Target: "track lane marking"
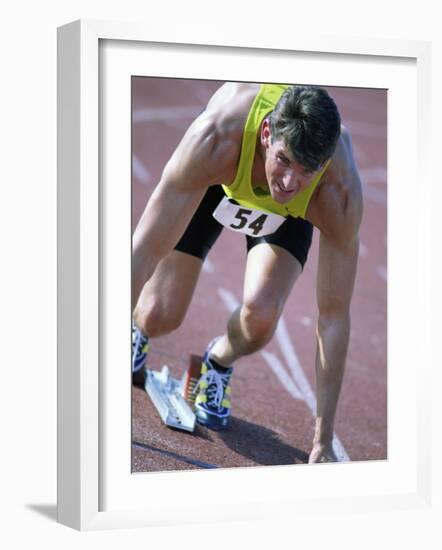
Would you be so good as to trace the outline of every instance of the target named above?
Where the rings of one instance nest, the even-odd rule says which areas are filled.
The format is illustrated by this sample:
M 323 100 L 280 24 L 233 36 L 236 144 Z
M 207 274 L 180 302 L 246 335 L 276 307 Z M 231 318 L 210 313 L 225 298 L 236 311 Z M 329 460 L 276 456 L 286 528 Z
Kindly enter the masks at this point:
M 363 196 L 368 199 L 382 206 L 387 207 L 388 197 L 386 189 L 387 181 L 387 170 L 382 166 L 376 166 L 372 168 L 359 169 L 359 173 L 363 186 Z M 378 186 L 381 185 L 381 188 Z
M 207 257 L 206 257 L 203 263 L 203 264 L 202 268 L 204 272 L 211 273 L 213 273 L 215 270 L 213 262 Z
M 292 395 L 295 399 L 303 401 L 303 396 L 302 394 L 275 354 L 272 353 L 265 350 L 261 350 L 261 354 L 267 363 L 269 367 L 274 373 L 288 392 Z
M 366 245 L 361 242 L 359 244 L 359 257 L 362 258 L 367 258 L 368 254 L 368 249 Z
M 146 451 L 150 451 L 159 453 L 182 462 L 185 462 L 192 465 L 207 469 L 215 469 L 220 467 L 214 464 L 207 463 L 194 459 L 189 458 L 185 456 L 177 454 L 177 453 L 158 448 L 142 443 L 133 440 L 132 445 L 134 447 Z
M 151 172 L 147 169 L 140 159 L 134 154 L 132 156 L 132 170 L 135 177 L 144 185 L 149 184 L 152 180 L 152 176 Z
M 275 335 L 283 354 L 287 366 L 306 403 L 313 414 L 315 416 L 316 406 L 316 399 L 302 368 L 299 359 L 289 336 L 285 321 L 281 315 Z
M 171 121 L 173 122 L 177 119 L 191 119 L 198 115 L 203 109 L 199 106 L 175 106 L 177 107 L 154 108 L 147 108 L 135 110 L 132 115 L 132 122 L 136 124 L 137 123 L 160 121 Z

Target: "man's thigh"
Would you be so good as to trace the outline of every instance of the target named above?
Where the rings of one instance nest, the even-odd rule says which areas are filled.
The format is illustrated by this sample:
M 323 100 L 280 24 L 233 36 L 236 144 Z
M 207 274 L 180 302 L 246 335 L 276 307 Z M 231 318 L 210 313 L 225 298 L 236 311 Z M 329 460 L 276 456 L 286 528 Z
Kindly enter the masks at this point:
M 203 262 L 200 258 L 174 249 L 159 263 L 152 277 L 145 285 L 141 293 L 135 312 L 135 317 L 145 315 L 152 311 L 158 316 L 182 320 L 188 308 L 200 274 Z
M 259 306 L 277 308 L 280 314 L 291 289 L 302 271 L 312 242 L 313 228 L 311 223 L 303 219 L 289 217 L 276 232 L 268 236 L 257 238 L 247 237 L 248 258 L 247 263 L 244 290 L 244 303 L 252 303 Z
M 248 251 L 259 244 L 265 243 L 277 245 L 284 249 L 297 259 L 303 268 L 308 256 L 312 241 L 313 231 L 313 225 L 307 220 L 300 218 L 294 218 L 289 216 L 281 226 L 273 233 L 269 235 L 260 237 L 255 237 L 247 236 L 247 247 Z
M 253 247 L 248 254 L 245 274 L 243 303 L 254 307 L 276 309 L 280 315 L 295 282 L 302 271 L 301 263 L 288 251 L 277 245 L 266 243 L 260 243 Z

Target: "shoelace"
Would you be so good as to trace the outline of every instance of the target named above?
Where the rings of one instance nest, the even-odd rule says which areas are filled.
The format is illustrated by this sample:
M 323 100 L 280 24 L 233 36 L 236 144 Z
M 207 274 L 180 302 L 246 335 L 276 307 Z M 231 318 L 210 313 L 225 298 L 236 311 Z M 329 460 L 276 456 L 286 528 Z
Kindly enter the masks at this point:
M 210 406 L 217 406 L 219 409 L 224 396 L 224 391 L 229 382 L 230 374 L 222 374 L 211 367 L 207 372 L 203 374 L 192 392 L 196 393 L 199 387 L 202 382 L 207 382 L 207 394 L 208 398 L 207 403 Z

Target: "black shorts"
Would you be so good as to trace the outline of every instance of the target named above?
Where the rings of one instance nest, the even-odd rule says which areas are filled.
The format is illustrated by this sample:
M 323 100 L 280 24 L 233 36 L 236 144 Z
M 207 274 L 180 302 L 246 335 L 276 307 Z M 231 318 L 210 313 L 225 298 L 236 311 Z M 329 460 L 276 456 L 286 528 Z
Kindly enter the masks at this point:
M 225 194 L 221 186 L 217 185 L 209 188 L 175 249 L 200 258 L 204 260 L 213 245 L 224 227 L 211 215 Z M 280 246 L 292 254 L 300 263 L 303 268 L 307 258 L 309 249 L 312 241 L 313 227 L 311 223 L 301 218 L 288 217 L 278 229 L 277 231 L 267 236 L 255 237 L 246 236 L 248 251 L 255 246 L 263 242 Z

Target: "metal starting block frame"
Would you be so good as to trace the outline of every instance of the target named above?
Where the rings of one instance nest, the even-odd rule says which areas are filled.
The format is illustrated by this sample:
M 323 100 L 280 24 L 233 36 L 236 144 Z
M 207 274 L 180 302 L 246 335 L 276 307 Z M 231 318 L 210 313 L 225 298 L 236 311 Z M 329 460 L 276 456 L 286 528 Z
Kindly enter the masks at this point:
M 183 397 L 183 382 L 171 377 L 168 366 L 163 366 L 160 372 L 146 369 L 145 389 L 164 423 L 168 426 L 172 428 L 193 432 L 195 428 L 196 417 L 191 407 Z

